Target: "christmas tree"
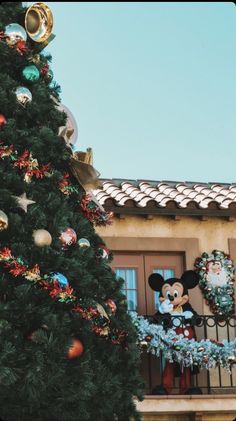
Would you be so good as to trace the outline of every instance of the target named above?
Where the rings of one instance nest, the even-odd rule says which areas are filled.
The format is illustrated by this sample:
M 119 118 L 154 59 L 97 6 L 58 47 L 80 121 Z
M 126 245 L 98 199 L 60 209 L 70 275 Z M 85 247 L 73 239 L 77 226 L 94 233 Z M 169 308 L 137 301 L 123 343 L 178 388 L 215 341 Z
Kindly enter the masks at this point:
M 98 182 L 90 159 L 86 160 L 90 152 L 84 154 L 74 153 L 68 142 L 71 135 L 67 126 L 67 115 L 61 109 L 58 85 L 53 80 L 53 74 L 50 66 L 51 56 L 45 53 L 44 47 L 52 37 L 52 15 L 46 5 L 25 7 L 19 2 L 2 2 L 0 8 L 0 223 L 0 418 L 6 421 L 77 421 L 96 420 L 103 421 L 140 419 L 133 402 L 134 395 L 141 399 L 143 385 L 139 373 L 139 358 L 136 342 L 136 331 L 128 314 L 121 280 L 117 279 L 109 265 L 112 255 L 96 232 L 96 225 L 109 223 L 111 216 L 102 209 L 88 190 Z

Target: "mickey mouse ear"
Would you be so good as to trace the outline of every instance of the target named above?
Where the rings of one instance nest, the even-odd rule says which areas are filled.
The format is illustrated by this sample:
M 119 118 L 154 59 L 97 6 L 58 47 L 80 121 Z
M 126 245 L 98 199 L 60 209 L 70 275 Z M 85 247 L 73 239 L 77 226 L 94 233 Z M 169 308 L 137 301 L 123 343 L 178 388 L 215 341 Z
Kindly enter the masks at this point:
M 185 271 L 181 277 L 181 280 L 186 288 L 188 289 L 192 289 L 193 288 L 198 284 L 199 280 L 199 276 L 197 272 L 192 270 L 187 270 L 189 271 Z
M 149 285 L 154 291 L 161 291 L 162 285 L 163 287 L 164 279 L 161 275 L 157 273 L 154 273 L 150 275 L 148 279 Z

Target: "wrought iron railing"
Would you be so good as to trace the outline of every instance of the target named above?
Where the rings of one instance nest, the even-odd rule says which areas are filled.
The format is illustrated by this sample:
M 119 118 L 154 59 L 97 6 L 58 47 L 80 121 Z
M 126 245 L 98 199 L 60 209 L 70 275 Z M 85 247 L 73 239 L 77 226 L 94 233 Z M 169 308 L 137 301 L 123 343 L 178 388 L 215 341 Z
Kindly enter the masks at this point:
M 230 372 L 227 371 L 219 366 L 213 369 L 200 369 L 198 373 L 191 375 L 191 388 L 200 389 L 199 394 L 236 394 L 236 364 L 232 364 Z M 194 327 L 197 340 L 206 339 L 212 339 L 221 342 L 222 340 L 233 341 L 236 335 L 236 315 L 230 316 L 226 318 L 222 318 L 222 316 L 204 315 L 195 316 L 191 319 L 191 323 Z M 144 352 L 142 356 L 141 371 L 146 384 L 146 394 L 153 394 L 153 389 L 162 383 L 162 376 L 165 363 L 163 356 L 157 357 Z M 176 327 L 176 320 L 179 320 L 179 325 L 183 327 L 185 322 L 182 317 L 177 316 L 163 315 L 156 322 L 167 329 Z M 179 394 L 179 390 L 178 377 L 176 376 L 171 394 Z M 153 316 L 144 316 L 151 322 L 153 322 Z

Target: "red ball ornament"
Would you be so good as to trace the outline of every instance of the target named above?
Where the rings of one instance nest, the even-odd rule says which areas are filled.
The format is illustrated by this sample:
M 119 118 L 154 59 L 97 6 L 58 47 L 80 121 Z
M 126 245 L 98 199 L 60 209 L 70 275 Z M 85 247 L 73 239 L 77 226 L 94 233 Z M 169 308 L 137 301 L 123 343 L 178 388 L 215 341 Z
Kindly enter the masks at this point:
M 102 250 L 102 255 L 101 257 L 106 260 L 108 260 L 110 251 L 106 246 L 102 245 L 100 245 L 99 248 L 99 250 Z
M 105 302 L 106 306 L 107 305 L 113 314 L 114 312 L 115 314 L 117 307 L 115 303 L 112 299 L 107 299 Z
M 77 235 L 75 231 L 71 228 L 67 228 L 66 230 L 62 232 L 59 238 L 61 242 L 63 250 L 70 246 L 76 243 L 77 239 Z
M 6 123 L 7 121 L 4 115 L 2 114 L 0 114 L 0 127 L 3 127 Z
M 41 72 L 41 74 L 43 77 L 47 75 L 49 70 L 49 66 L 50 65 L 46 64 L 42 67 Z
M 83 344 L 82 343 L 79 339 L 73 338 L 72 340 L 72 344 L 69 349 L 67 355 L 69 359 L 77 358 L 77 357 L 81 356 L 84 350 Z
M 26 336 L 26 339 L 32 341 L 34 341 L 35 338 L 34 337 L 35 332 L 32 332 Z

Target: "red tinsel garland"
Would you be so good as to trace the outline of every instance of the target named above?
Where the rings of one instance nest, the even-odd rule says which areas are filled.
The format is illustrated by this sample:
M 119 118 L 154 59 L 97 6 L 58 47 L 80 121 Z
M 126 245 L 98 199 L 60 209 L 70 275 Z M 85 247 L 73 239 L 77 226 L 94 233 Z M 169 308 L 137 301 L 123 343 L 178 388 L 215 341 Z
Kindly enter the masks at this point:
M 63 287 L 60 286 L 58 280 L 53 279 L 47 275 L 41 276 L 39 267 L 37 264 L 31 268 L 28 267 L 21 258 L 16 258 L 12 256 L 10 248 L 5 247 L 0 250 L 0 262 L 2 262 L 4 267 L 8 269 L 12 276 L 17 277 L 21 276 L 30 281 L 33 281 L 35 286 L 37 286 L 42 289 L 46 290 L 51 298 L 69 304 L 73 305 L 72 312 L 79 313 L 82 318 L 90 321 L 92 325 L 91 330 L 98 335 L 110 339 L 113 344 L 120 344 L 124 345 L 127 334 L 126 332 L 111 328 L 109 318 L 104 318 L 96 304 L 95 306 L 86 308 L 86 306 L 82 304 L 82 300 L 77 297 L 73 288 L 69 286 Z
M 14 44 L 11 44 L 7 43 L 7 45 L 11 48 L 15 49 L 20 55 L 22 55 L 28 52 L 29 50 L 27 46 L 25 41 L 24 40 L 20 40 Z M 8 38 L 4 32 L 5 31 L 0 31 L 0 40 L 4 40 Z
M 32 178 L 34 177 L 38 178 L 49 177 L 52 175 L 52 171 L 50 169 L 50 164 L 45 164 L 40 167 L 38 163 L 37 159 L 33 158 L 30 151 L 26 150 L 19 156 L 17 150 L 15 150 L 13 145 L 7 146 L 0 142 L 0 158 L 3 159 L 8 156 L 13 167 L 18 168 L 23 171 L 25 175 L 24 180 L 28 183 L 30 183 Z
M 91 198 L 89 194 L 84 196 L 84 197 L 81 201 L 80 205 L 83 215 L 91 222 L 98 226 L 103 226 L 112 224 L 113 212 L 107 212 L 97 205 Z
M 79 193 L 79 188 L 75 186 L 72 185 L 69 179 L 69 173 L 64 173 L 63 177 L 62 178 L 59 183 L 59 188 L 62 193 L 69 196 L 70 194 L 75 193 Z

